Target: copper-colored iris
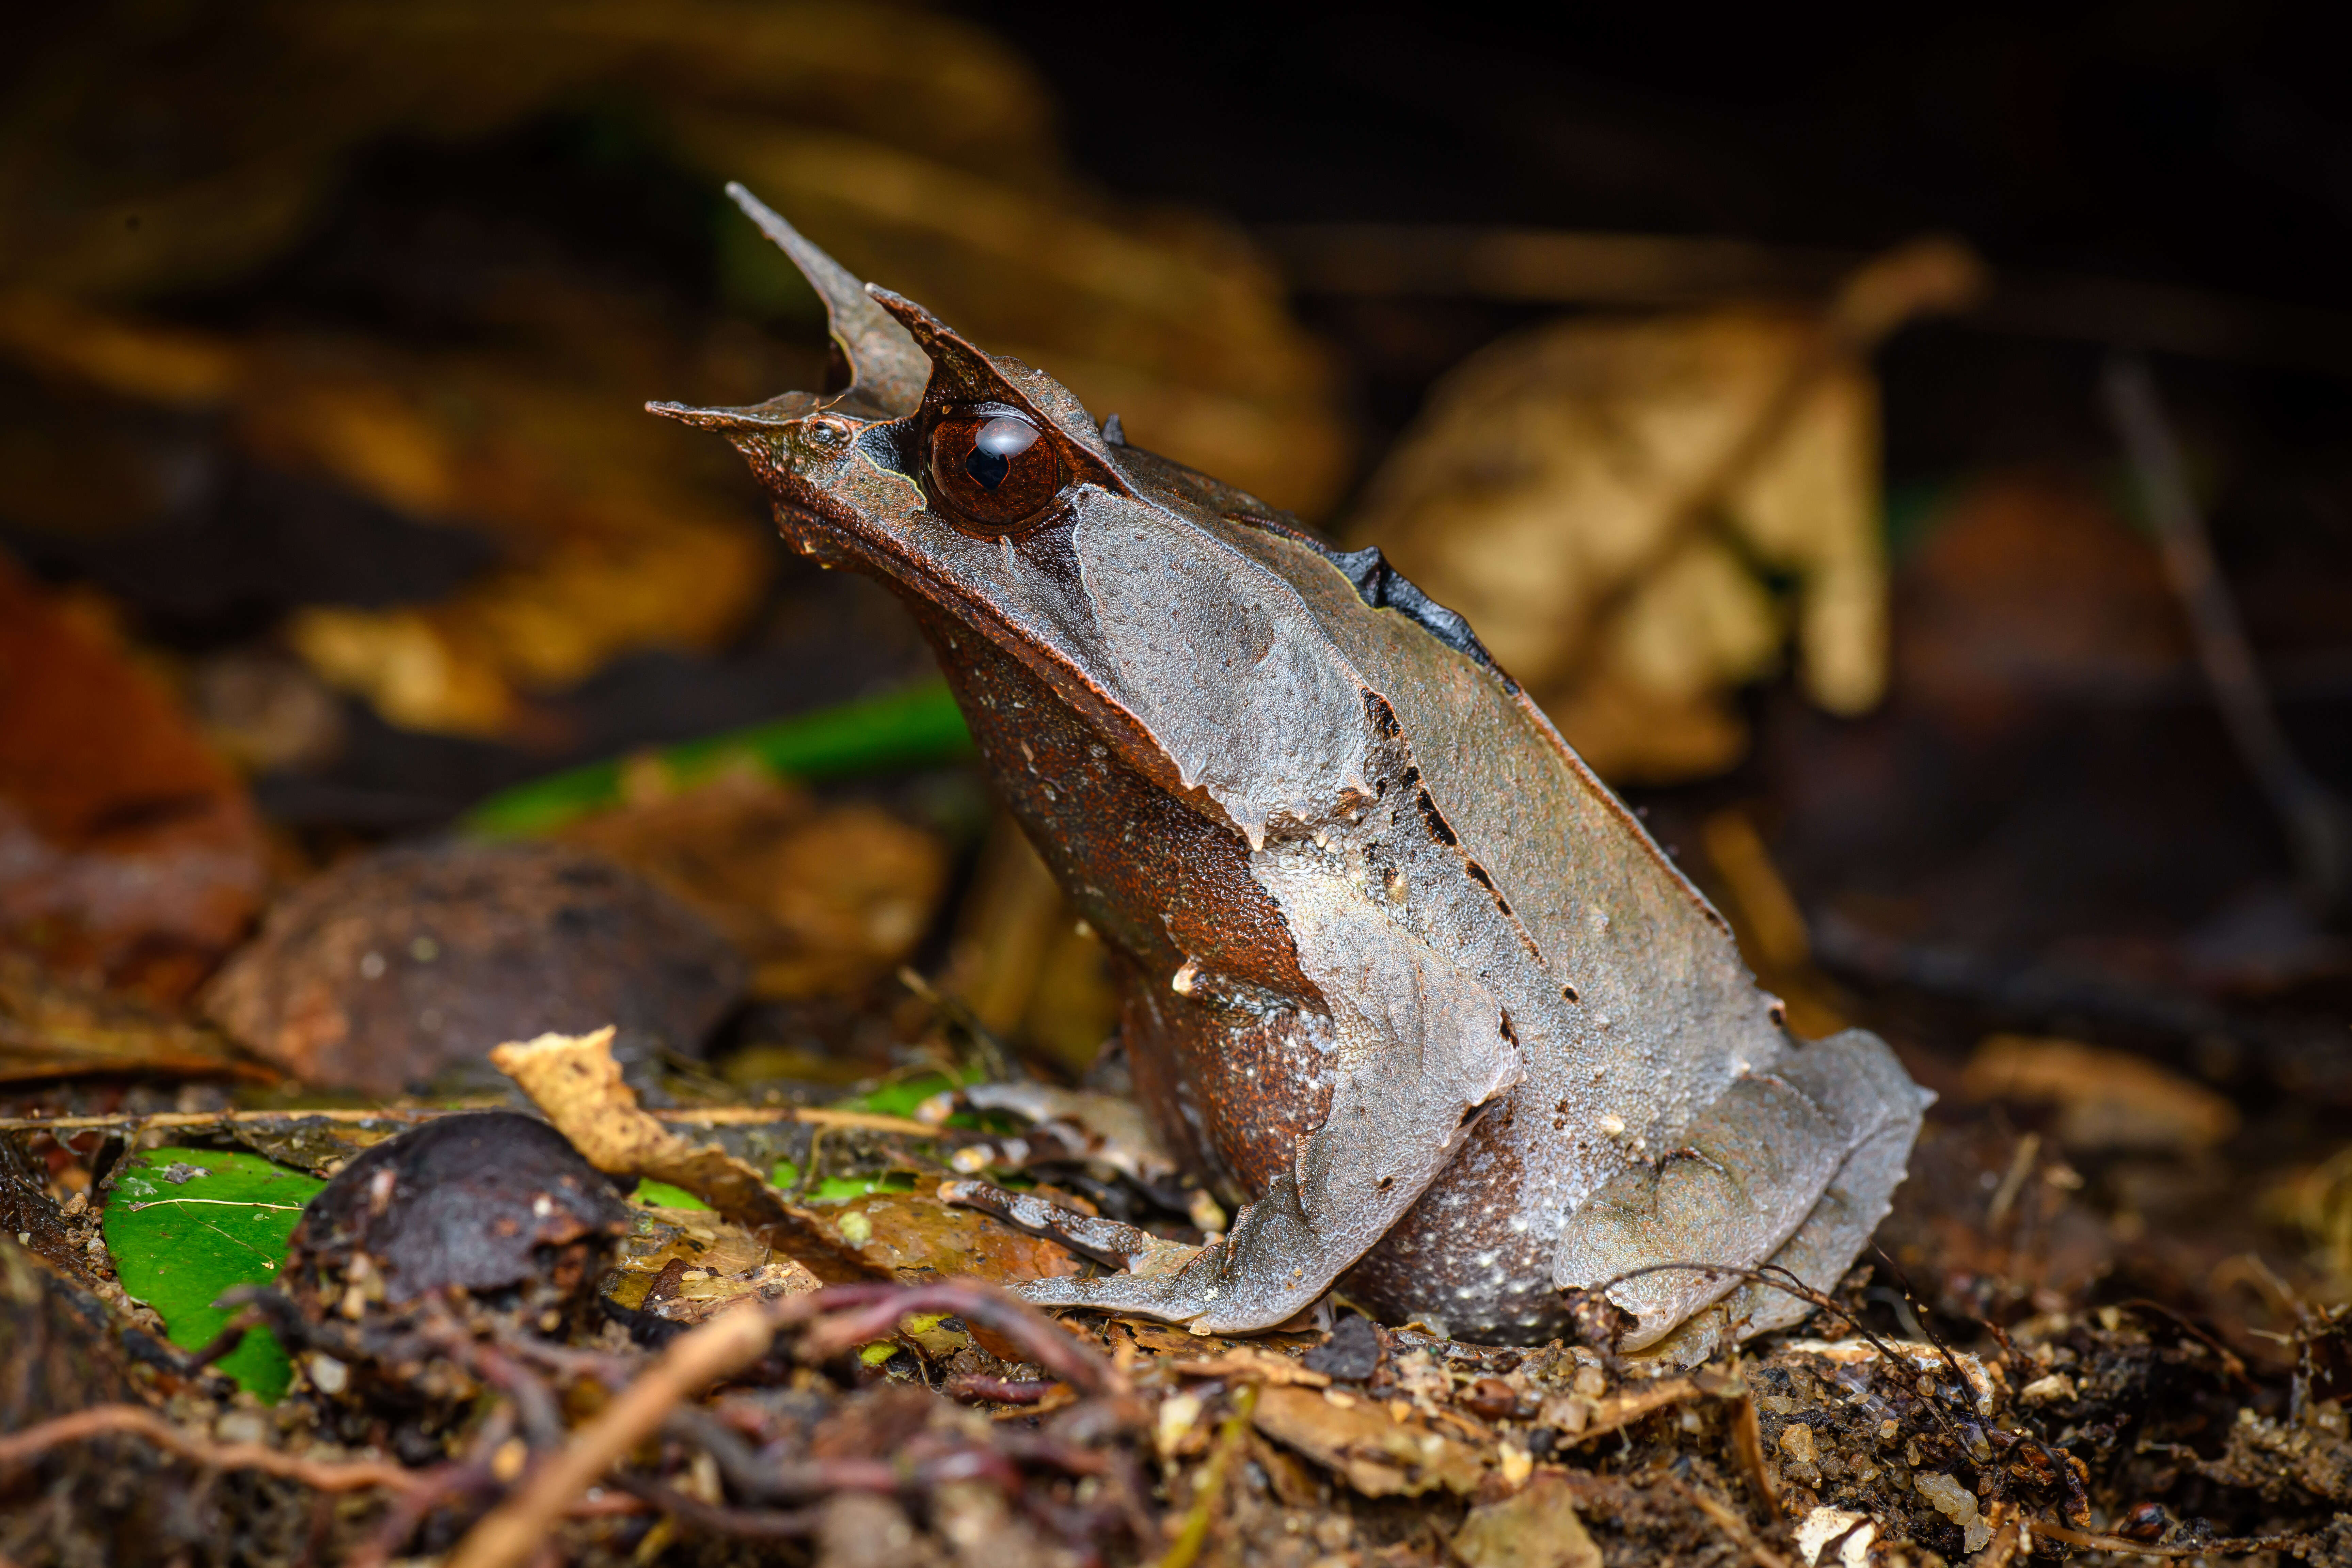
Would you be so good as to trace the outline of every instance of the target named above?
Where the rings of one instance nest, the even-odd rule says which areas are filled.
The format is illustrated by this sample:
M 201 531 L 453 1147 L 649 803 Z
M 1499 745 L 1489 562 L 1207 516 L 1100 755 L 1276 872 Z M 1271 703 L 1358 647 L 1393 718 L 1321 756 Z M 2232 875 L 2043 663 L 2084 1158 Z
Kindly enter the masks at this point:
M 983 413 L 951 416 L 936 424 L 931 437 L 930 470 L 935 495 L 952 519 L 975 532 L 1004 534 L 1039 513 L 1063 489 L 1063 468 L 1054 442 L 1032 422 L 1016 415 Z

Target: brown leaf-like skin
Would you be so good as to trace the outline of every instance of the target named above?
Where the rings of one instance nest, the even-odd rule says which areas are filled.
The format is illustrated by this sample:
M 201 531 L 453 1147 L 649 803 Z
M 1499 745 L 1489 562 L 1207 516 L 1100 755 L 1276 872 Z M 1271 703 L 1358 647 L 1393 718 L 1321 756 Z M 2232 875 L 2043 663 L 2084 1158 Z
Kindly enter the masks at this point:
M 452 843 L 385 850 L 345 863 L 306 883 L 270 911 L 260 936 L 234 958 L 202 998 L 207 1015 L 247 1047 L 308 1081 L 392 1094 L 426 1080 L 447 1063 L 483 1057 L 500 1043 L 552 1029 L 584 1033 L 609 1024 L 692 1054 L 747 983 L 742 959 L 695 913 L 638 876 L 589 851 L 551 845 Z
M 807 554 L 876 576 L 908 603 L 940 658 L 994 784 L 1076 909 L 1115 953 L 1125 993 L 1121 1026 L 1139 1098 L 1171 1150 L 1248 1205 L 1226 1237 L 1174 1270 L 1036 1281 L 1030 1300 L 1137 1312 L 1215 1333 L 1275 1327 L 1339 1284 L 1370 1309 L 1477 1340 L 1542 1340 L 1570 1328 L 1573 1290 L 1605 1285 L 1622 1262 L 1790 1263 L 1811 1283 L 1833 1284 L 1883 1212 L 1919 1118 L 1920 1098 L 1875 1037 L 1853 1034 L 1819 1058 L 1795 1048 L 1716 913 L 1490 658 L 1464 622 L 1391 572 L 1376 552 L 1337 553 L 1250 496 L 1105 435 L 1063 387 L 1018 361 L 991 358 L 911 301 L 869 288 L 932 366 L 919 407 L 798 395 L 742 410 L 659 409 L 728 434 L 773 495 L 785 537 Z M 937 487 L 964 452 L 975 407 L 1033 425 L 1058 467 L 1060 493 L 1003 537 L 979 537 Z M 1643 1286 L 1636 1333 L 1649 1343 L 1727 1296 L 1738 1277 L 1689 1273 Z M 1780 1306 L 1740 1297 L 1724 1331 L 1737 1336 L 1790 1320 Z M 1675 1167 L 1686 1130 L 1732 1165 L 1707 1182 Z M 823 268 L 810 274 L 841 322 L 863 307 Z M 1819 1086 L 1850 1062 L 1870 1065 L 1849 1093 L 1822 1097 Z M 772 213 L 761 220 L 799 258 L 805 246 Z

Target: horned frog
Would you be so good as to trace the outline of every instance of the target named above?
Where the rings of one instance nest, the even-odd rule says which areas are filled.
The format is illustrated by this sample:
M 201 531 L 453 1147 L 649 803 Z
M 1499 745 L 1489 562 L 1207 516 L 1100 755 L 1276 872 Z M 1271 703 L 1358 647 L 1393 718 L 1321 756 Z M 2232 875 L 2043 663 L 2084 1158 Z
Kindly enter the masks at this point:
M 1115 1310 L 1226 1333 L 1279 1325 L 1336 1287 L 1372 1311 L 1475 1341 L 1538 1342 L 1565 1328 L 1581 1292 L 1599 1288 L 1631 1318 L 1622 1348 L 1677 1347 L 1687 1355 L 1802 1318 L 1809 1307 L 1745 1274 L 1657 1265 L 1779 1266 L 1818 1289 L 1834 1286 L 1890 1204 L 1927 1100 L 1877 1037 L 1856 1030 L 1802 1044 L 1741 963 L 1727 924 L 1454 616 L 1397 576 L 1375 550 L 1340 552 L 1252 496 L 1130 444 L 1041 371 L 981 351 L 913 302 L 855 279 L 738 186 L 730 194 L 804 273 L 829 310 L 835 388 L 733 409 L 653 408 L 729 436 L 772 493 L 783 536 L 807 555 L 875 576 L 904 599 L 936 651 L 997 790 L 1111 956 L 1123 996 L 1118 1027 L 1139 1100 L 1162 1136 L 1208 1183 L 1246 1203 L 1228 1234 L 1172 1271 L 1043 1280 L 1024 1288 L 1033 1302 Z

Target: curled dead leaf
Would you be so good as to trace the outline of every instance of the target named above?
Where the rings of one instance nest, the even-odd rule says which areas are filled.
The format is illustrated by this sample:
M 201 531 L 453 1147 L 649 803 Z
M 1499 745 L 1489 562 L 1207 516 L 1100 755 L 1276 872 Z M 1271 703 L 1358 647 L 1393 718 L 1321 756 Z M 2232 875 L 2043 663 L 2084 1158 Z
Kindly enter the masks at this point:
M 708 1203 L 719 1214 L 792 1254 L 821 1279 L 867 1279 L 877 1272 L 853 1247 L 845 1247 L 812 1215 L 787 1203 L 757 1169 L 715 1144 L 692 1144 L 644 1112 L 610 1052 L 614 1030 L 608 1026 L 583 1037 L 544 1034 L 530 1041 L 502 1044 L 490 1053 L 491 1063 L 508 1074 L 598 1170 L 670 1183 Z

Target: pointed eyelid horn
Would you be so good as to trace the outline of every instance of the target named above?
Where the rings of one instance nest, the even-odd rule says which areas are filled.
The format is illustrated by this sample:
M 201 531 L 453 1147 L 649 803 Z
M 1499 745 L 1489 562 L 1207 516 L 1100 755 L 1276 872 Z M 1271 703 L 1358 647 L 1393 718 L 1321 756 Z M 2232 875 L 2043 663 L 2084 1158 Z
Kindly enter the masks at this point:
M 648 410 L 702 426 L 723 429 L 755 428 L 796 420 L 822 407 L 839 405 L 847 414 L 880 420 L 900 418 L 919 409 L 933 366 L 906 329 L 869 296 L 863 283 L 738 182 L 729 183 L 726 193 L 767 237 L 782 249 L 826 307 L 831 341 L 851 374 L 847 388 L 829 396 L 793 392 L 747 408 L 698 408 L 669 403 L 647 404 Z
M 1061 395 L 1076 416 L 1076 432 L 1071 428 L 1072 421 L 1055 418 L 1054 410 L 1041 405 L 1036 395 L 1009 378 L 987 355 L 919 304 L 877 285 L 866 284 L 866 292 L 904 326 L 934 366 L 937 388 L 949 398 L 1000 403 L 1020 410 L 1059 446 L 1074 468 L 1103 489 L 1128 495 L 1135 494 L 1127 478 L 1114 466 L 1092 423 L 1065 391 Z
M 903 417 L 919 406 L 932 364 L 903 325 L 877 305 L 861 282 L 737 181 L 729 183 L 727 194 L 774 244 L 783 250 L 826 306 L 831 337 L 847 363 L 853 378 L 842 399 L 857 401 L 887 418 Z

